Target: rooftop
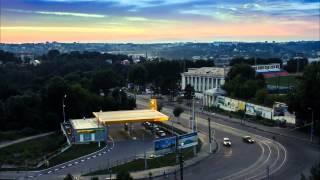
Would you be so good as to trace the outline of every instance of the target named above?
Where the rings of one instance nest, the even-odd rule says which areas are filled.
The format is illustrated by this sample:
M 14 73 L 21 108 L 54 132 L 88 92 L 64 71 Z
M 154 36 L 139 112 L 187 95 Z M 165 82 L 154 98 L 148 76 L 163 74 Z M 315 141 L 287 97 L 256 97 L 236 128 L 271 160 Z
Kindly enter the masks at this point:
M 222 76 L 222 77 L 226 76 L 230 68 L 228 67 L 222 68 L 224 67 L 203 67 L 199 68 L 188 68 L 188 71 L 183 73 L 185 75 L 197 75 L 214 76 Z
M 155 122 L 166 121 L 170 118 L 158 111 L 154 110 L 147 109 L 145 110 L 132 110 L 118 111 L 98 112 L 93 112 L 94 116 L 101 122 L 107 124 L 126 123 L 144 122 L 147 121 Z
M 99 128 L 99 126 L 97 122 L 96 118 L 90 118 L 86 119 L 76 119 L 70 120 L 70 122 L 72 126 L 75 130 L 84 129 L 94 129 Z M 100 127 L 102 127 L 101 125 Z

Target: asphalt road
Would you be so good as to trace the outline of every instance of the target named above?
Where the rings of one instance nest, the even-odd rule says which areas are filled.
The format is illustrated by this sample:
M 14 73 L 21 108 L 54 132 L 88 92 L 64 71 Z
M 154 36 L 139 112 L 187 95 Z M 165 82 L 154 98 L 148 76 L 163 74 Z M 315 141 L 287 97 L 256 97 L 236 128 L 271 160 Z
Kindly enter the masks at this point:
M 186 168 L 184 175 L 185 179 L 265 179 L 267 175 L 267 170 L 269 167 L 269 179 L 286 179 L 299 180 L 301 172 L 308 173 L 311 166 L 316 162 L 320 160 L 320 150 L 319 146 L 287 137 L 279 136 L 259 130 L 226 120 L 227 117 L 221 118 L 213 115 L 209 115 L 214 122 L 210 123 L 215 130 L 215 137 L 220 145 L 223 137 L 229 137 L 233 144 L 231 148 L 228 148 L 221 146 L 220 147 L 217 153 L 203 161 L 198 165 Z M 206 133 L 208 130 L 207 120 L 208 116 L 197 112 L 198 130 Z M 247 144 L 243 143 L 240 137 L 244 135 L 250 135 L 258 142 L 255 144 Z M 188 120 L 190 116 L 187 111 L 181 115 L 181 122 L 186 126 L 188 126 Z M 163 112 L 172 117 L 172 106 L 165 106 L 162 111 Z M 137 103 L 147 106 L 146 100 L 139 98 Z M 276 136 L 276 140 L 272 140 L 272 136 Z

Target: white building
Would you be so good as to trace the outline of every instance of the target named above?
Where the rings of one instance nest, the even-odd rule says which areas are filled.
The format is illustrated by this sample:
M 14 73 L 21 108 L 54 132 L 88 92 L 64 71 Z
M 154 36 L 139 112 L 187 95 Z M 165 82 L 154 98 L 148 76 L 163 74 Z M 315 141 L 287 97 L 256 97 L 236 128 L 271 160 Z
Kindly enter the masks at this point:
M 230 68 L 226 67 L 227 68 L 209 67 L 202 67 L 200 68 L 189 68 L 188 71 L 181 74 L 182 80 L 181 79 L 182 85 L 182 89 L 185 89 L 186 85 L 190 84 L 195 90 L 197 92 L 203 92 L 209 89 L 218 88 L 222 86 L 225 82 L 225 78 Z
M 281 70 L 280 63 L 273 63 L 271 64 L 255 65 L 252 66 L 252 68 L 254 68 L 256 72 L 264 72 L 275 71 L 279 71 Z

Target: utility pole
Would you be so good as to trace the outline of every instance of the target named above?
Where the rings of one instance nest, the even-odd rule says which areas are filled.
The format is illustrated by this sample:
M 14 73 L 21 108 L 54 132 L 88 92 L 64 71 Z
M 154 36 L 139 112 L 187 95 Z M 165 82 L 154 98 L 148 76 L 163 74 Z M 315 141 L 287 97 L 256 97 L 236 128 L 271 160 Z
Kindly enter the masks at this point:
M 310 110 L 312 113 L 312 120 L 311 124 L 310 137 L 310 142 L 313 142 L 313 138 L 314 124 L 314 112 L 312 108 L 310 107 L 307 109 Z
M 183 167 L 184 169 L 183 164 L 183 158 L 181 150 L 180 150 L 179 154 L 180 154 L 179 158 L 180 166 L 180 180 L 183 180 Z
M 212 153 L 212 144 L 211 129 L 211 120 L 212 119 L 208 118 L 208 129 L 209 133 L 208 131 L 209 135 L 209 153 Z
M 65 94 L 62 99 L 62 103 L 63 113 L 64 124 L 66 122 L 65 109 L 65 100 L 67 96 L 66 94 Z
M 267 169 L 267 180 L 270 180 L 270 168 L 268 164 Z

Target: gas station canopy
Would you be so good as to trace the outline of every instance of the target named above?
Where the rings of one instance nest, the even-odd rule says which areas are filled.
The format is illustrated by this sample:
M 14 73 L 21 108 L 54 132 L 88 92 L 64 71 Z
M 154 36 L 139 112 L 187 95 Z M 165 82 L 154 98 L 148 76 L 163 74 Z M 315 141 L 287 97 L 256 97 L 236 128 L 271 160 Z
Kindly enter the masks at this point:
M 127 123 L 146 122 L 146 121 L 153 122 L 158 122 L 165 121 L 169 120 L 169 117 L 156 110 L 145 109 L 143 110 L 130 110 L 118 111 L 98 112 L 93 112 L 94 116 L 97 118 L 100 123 L 107 124 L 120 124 Z

